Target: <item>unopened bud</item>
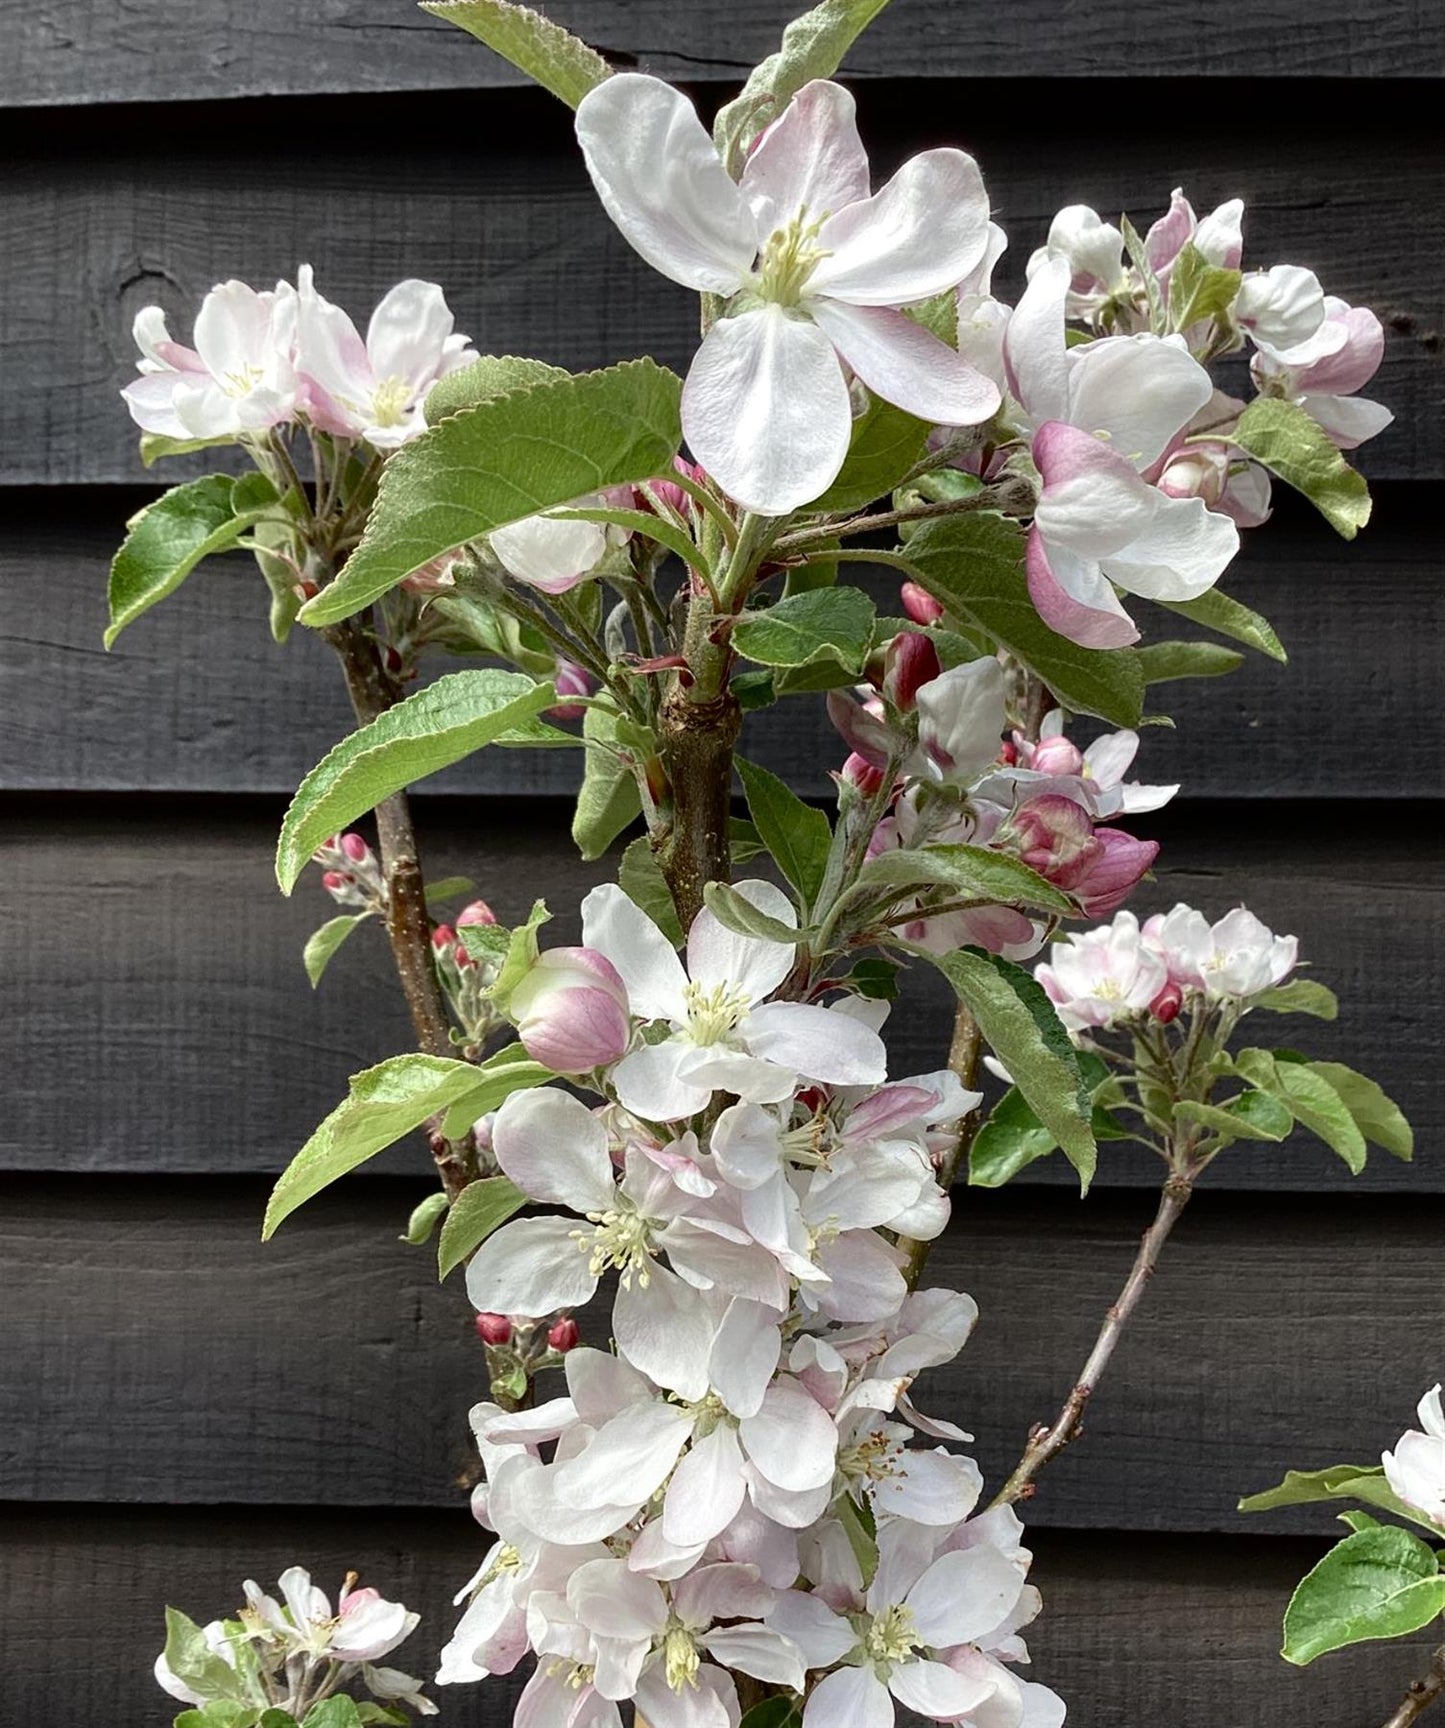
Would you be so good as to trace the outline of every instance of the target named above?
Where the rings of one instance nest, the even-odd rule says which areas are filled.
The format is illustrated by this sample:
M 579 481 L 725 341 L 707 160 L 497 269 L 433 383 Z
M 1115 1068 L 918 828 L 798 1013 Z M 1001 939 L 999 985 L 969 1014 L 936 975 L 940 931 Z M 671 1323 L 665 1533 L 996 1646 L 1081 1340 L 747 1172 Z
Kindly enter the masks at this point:
M 476 1331 L 482 1342 L 488 1345 L 504 1345 L 510 1341 L 512 1334 L 512 1323 L 506 1315 L 494 1312 L 484 1311 L 477 1314 L 475 1321 Z
M 883 784 L 883 771 L 869 762 L 855 751 L 848 756 L 840 772 L 840 778 L 867 796 L 872 796 Z
M 341 851 L 353 862 L 358 863 L 364 862 L 368 858 L 370 849 L 362 835 L 353 831 L 349 831 L 340 836 L 338 843 Z
M 455 946 L 457 941 L 455 930 L 449 925 L 442 923 L 435 926 L 431 934 L 431 940 L 434 948 L 439 952 L 448 950 Z
M 918 584 L 908 581 L 901 585 L 899 597 L 904 612 L 913 622 L 923 625 L 935 623 L 943 616 L 944 608 L 936 599 Z
M 902 632 L 893 639 L 887 650 L 882 688 L 885 696 L 896 709 L 907 713 L 914 708 L 918 690 L 938 677 L 942 671 L 935 646 L 927 636 L 917 632 Z
M 1180 1012 L 1182 1004 L 1182 990 L 1178 983 L 1171 981 L 1165 984 L 1149 1005 L 1149 1011 L 1152 1017 L 1161 1024 L 1167 1024 L 1173 1021 Z
M 575 1348 L 580 1341 L 580 1329 L 575 1319 L 570 1316 L 563 1316 L 556 1320 L 548 1331 L 547 1340 L 552 1349 L 563 1354 Z
M 323 873 L 322 882 L 324 888 L 329 892 L 336 894 L 344 891 L 350 886 L 352 879 L 346 874 L 340 871 L 328 870 Z
M 553 683 L 559 695 L 566 697 L 586 697 L 591 695 L 594 687 L 592 679 L 582 667 L 567 659 L 558 659 Z M 565 701 L 546 710 L 550 718 L 565 720 L 580 719 L 587 712 L 582 704 L 574 701 Z
M 543 952 L 511 994 L 510 1010 L 517 1023 L 519 1038 L 530 1056 L 558 1073 L 582 1074 L 618 1061 L 631 1043 L 632 1027 L 626 985 L 612 964 L 598 951 L 583 947 L 553 949 Z
M 1083 767 L 1083 756 L 1075 744 L 1061 734 L 1041 739 L 1033 748 L 1029 766 L 1035 771 L 1049 776 L 1068 777 L 1079 776 Z
M 495 926 L 497 922 L 496 915 L 484 900 L 478 899 L 465 906 L 457 916 L 455 922 L 457 930 L 473 926 Z
M 399 676 L 404 669 L 405 663 L 402 656 L 395 646 L 387 643 L 383 652 L 383 663 L 386 671 L 393 676 Z
M 1004 740 L 1000 746 L 998 761 L 1005 766 L 1012 766 L 1017 764 L 1019 757 L 1018 747 L 1010 740 Z

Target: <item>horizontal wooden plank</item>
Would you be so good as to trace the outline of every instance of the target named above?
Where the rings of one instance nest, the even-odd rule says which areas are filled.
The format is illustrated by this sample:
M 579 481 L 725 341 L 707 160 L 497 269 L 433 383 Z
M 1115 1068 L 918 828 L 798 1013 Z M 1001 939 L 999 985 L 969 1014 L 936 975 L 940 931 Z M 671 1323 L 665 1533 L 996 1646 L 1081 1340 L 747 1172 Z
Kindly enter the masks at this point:
M 0 698 L 9 721 L 0 738 L 0 786 L 9 789 L 288 793 L 352 720 L 333 655 L 309 632 L 299 628 L 283 649 L 270 640 L 265 588 L 248 559 L 218 560 L 123 635 L 110 655 L 100 649 L 107 565 L 139 493 L 88 488 L 62 510 L 44 489 L 16 494 L 9 531 L 0 541 Z M 1445 711 L 1438 701 L 1438 643 L 1445 634 L 1445 590 L 1430 501 L 1421 487 L 1386 485 L 1367 534 L 1347 546 L 1305 504 L 1286 500 L 1273 521 L 1249 539 L 1225 586 L 1272 617 L 1292 655 L 1286 668 L 1255 654 L 1229 678 L 1162 686 L 1152 702 L 1177 718 L 1178 730 L 1147 729 L 1138 771 L 1155 782 L 1182 781 L 1187 798 L 1416 798 L 1445 794 Z M 809 795 L 829 794 L 827 771 L 844 753 L 817 697 L 752 716 L 744 748 Z M 484 752 L 427 785 L 437 792 L 563 793 L 575 786 L 581 763 L 571 752 Z M 870 585 L 880 607 L 896 613 L 896 580 L 882 571 Z M 1147 635 L 1199 634 L 1178 619 L 1152 613 Z M 438 659 L 425 663 L 434 672 L 456 664 Z
M 33 1728 L 70 1728 L 81 1722 L 161 1723 L 169 1714 L 150 1672 L 166 1604 L 182 1605 L 200 1619 L 233 1610 L 247 1576 L 269 1581 L 298 1559 L 331 1594 L 347 1570 L 422 1613 L 422 1624 L 392 1661 L 427 1678 L 458 1614 L 449 1598 L 476 1566 L 482 1548 L 464 1513 L 372 1514 L 364 1521 L 299 1507 L 269 1511 L 58 1508 L 6 1508 L 6 1565 L 0 1575 L 0 1604 L 5 1612 L 7 1697 L 15 1718 Z M 1311 1728 L 1357 1728 L 1383 1719 L 1428 1660 L 1428 1636 L 1355 1648 L 1300 1672 L 1277 1658 L 1278 1622 L 1290 1588 L 1320 1553 L 1312 1542 L 1118 1537 L 1039 1531 L 1032 1575 L 1044 1594 L 1044 1612 L 1026 1634 L 1033 1660 L 1025 1676 L 1053 1685 L 1068 1702 L 1070 1719 L 1090 1728 L 1217 1728 L 1221 1724 L 1308 1722 Z M 447 1720 L 507 1722 L 522 1674 L 437 1693 Z
M 136 808 L 116 800 L 76 808 L 39 799 L 12 813 L 0 843 L 0 870 L 9 890 L 0 909 L 0 975 L 10 1007 L 0 1018 L 0 1069 L 9 1075 L 9 1107 L 0 1126 L 0 1168 L 79 1171 L 278 1171 L 345 1089 L 346 1075 L 412 1043 L 379 928 L 358 931 L 313 995 L 299 965 L 304 937 L 335 910 L 311 872 L 289 902 L 278 894 L 270 868 L 279 809 L 204 801 Z M 1432 1154 L 1445 1126 L 1445 1104 L 1428 1059 L 1445 973 L 1441 843 L 1430 815 L 1396 813 L 1392 831 L 1363 831 L 1350 811 L 1308 811 L 1274 817 L 1209 807 L 1189 817 L 1151 819 L 1165 842 L 1158 878 L 1140 893 L 1140 909 L 1165 908 L 1182 898 L 1219 913 L 1241 901 L 1302 938 L 1304 952 L 1347 1004 L 1338 1024 L 1270 1019 L 1255 1036 L 1353 1062 L 1397 1095 L 1418 1129 L 1421 1155 L 1409 1166 L 1377 1154 L 1358 1180 L 1320 1145 L 1302 1139 L 1280 1149 L 1237 1149 L 1215 1166 L 1209 1182 L 1244 1187 L 1445 1189 L 1445 1162 Z M 611 873 L 608 863 L 578 864 L 556 805 L 428 803 L 422 813 L 423 846 L 435 879 L 465 872 L 509 922 L 543 894 L 558 916 L 548 933 L 558 944 L 577 940 L 576 906 L 587 886 Z M 923 1071 L 944 1060 L 951 1014 L 945 988 L 929 968 L 914 968 L 888 1031 L 895 1074 Z M 1150 1157 L 1105 1150 L 1103 1183 L 1153 1184 Z M 396 1152 L 389 1168 L 423 1169 L 423 1152 Z M 1029 1172 L 1029 1180 L 1069 1180 L 1050 1160 Z M 85 1084 L 64 1085 L 65 1063 L 81 1063 Z M 56 1090 L 63 1084 L 66 1115 L 57 1121 Z
M 0 12 L 12 51 L 0 76 L 0 105 L 181 101 L 269 94 L 496 87 L 521 81 L 518 73 L 456 30 L 392 0 L 343 0 L 324 8 L 294 8 L 279 0 L 257 0 L 240 11 L 217 0 L 135 0 L 123 10 L 92 6 L 88 0 L 48 0 L 39 7 L 6 0 Z M 945 0 L 907 0 L 879 18 L 847 58 L 854 76 L 966 76 L 973 78 L 1148 76 L 1417 77 L 1442 71 L 1439 37 L 1422 3 L 1355 6 L 1336 0 L 1307 10 L 1300 0 L 1280 0 L 1222 17 L 1207 30 L 1163 7 L 1141 11 L 1117 0 L 1083 14 L 1061 0 L 1033 0 L 964 24 Z M 803 0 L 731 0 L 725 5 L 679 9 L 656 0 L 547 0 L 546 13 L 590 41 L 614 63 L 696 81 L 734 81 L 775 46 L 780 30 Z
M 0 1338 L 0 1496 L 13 1499 L 450 1506 L 470 1465 L 466 1410 L 480 1393 L 481 1360 L 460 1281 L 438 1288 L 432 1254 L 397 1240 L 418 1189 L 360 1179 L 312 1203 L 264 1247 L 258 1234 L 265 1185 L 248 1179 L 172 1180 L 5 1177 L 2 1241 L 11 1316 Z M 1278 1480 L 1287 1467 L 1375 1459 L 1409 1423 L 1416 1397 L 1438 1374 L 1445 1304 L 1436 1271 L 1445 1200 L 1203 1195 L 1186 1216 L 1089 1416 L 1087 1436 L 1044 1477 L 1035 1506 L 1039 1521 L 1065 1527 L 1241 1531 L 1237 1497 Z M 1034 1423 L 1057 1410 L 1126 1271 L 1153 1202 L 1143 1195 L 1096 1194 L 1088 1200 L 1041 1191 L 969 1195 L 931 1258 L 927 1279 L 969 1290 L 983 1317 L 962 1357 L 915 1388 L 921 1406 L 964 1425 L 989 1481 L 1000 1481 Z M 1251 1518 L 1247 1528 L 1328 1531 L 1328 1508 Z
M 149 110 L 45 112 L 27 119 L 0 194 L 0 223 L 14 237 L 0 303 L 0 481 L 46 483 L 140 478 L 132 429 L 115 395 L 134 365 L 129 323 L 138 307 L 161 300 L 184 332 L 202 292 L 227 275 L 265 284 L 309 258 L 326 293 L 361 314 L 396 277 L 419 274 L 445 284 L 462 327 L 490 350 L 532 353 L 576 369 L 650 350 L 674 366 L 684 364 L 696 340 L 692 297 L 647 269 L 610 225 L 587 181 L 563 108 L 541 92 L 490 96 L 482 112 L 422 97 L 232 109 L 203 104 L 167 112 L 163 127 Z M 1000 278 L 1011 290 L 1058 206 L 1077 200 L 1146 217 L 1182 182 L 1203 207 L 1234 193 L 1248 199 L 1248 258 L 1264 266 L 1282 258 L 1316 267 L 1332 292 L 1378 306 L 1393 331 L 1375 393 L 1396 412 L 1398 422 L 1363 454 L 1374 478 L 1439 477 L 1445 470 L 1445 420 L 1438 354 L 1442 290 L 1432 212 L 1445 192 L 1429 86 L 1402 84 L 1367 152 L 1315 92 L 1294 102 L 1269 81 L 1252 87 L 1250 105 L 1287 118 L 1263 150 L 1256 129 L 1219 129 L 1211 100 L 1191 100 L 1166 82 L 1064 86 L 1021 136 L 1015 99 L 1004 85 L 913 85 L 893 81 L 868 94 L 862 120 L 882 173 L 904 152 L 951 134 L 977 152 L 1014 247 Z M 1095 124 L 1099 111 L 1128 111 L 1130 126 L 1116 133 Z

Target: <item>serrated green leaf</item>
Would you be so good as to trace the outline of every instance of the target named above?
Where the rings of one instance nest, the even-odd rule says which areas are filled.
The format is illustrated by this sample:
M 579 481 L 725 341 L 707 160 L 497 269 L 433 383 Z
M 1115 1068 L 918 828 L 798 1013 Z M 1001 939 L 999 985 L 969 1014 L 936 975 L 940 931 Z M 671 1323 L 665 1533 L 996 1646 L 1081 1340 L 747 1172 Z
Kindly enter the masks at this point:
M 316 988 L 330 961 L 356 927 L 375 915 L 367 910 L 356 914 L 341 915 L 328 920 L 309 937 L 303 950 L 303 965 L 312 987 Z
M 461 927 L 457 933 L 469 958 L 480 963 L 488 963 L 500 967 L 506 959 L 511 939 L 511 932 L 508 928 L 498 925 L 469 924 Z
M 1434 1551 L 1421 1538 L 1391 1525 L 1356 1532 L 1342 1540 L 1306 1575 L 1294 1593 L 1285 1616 L 1283 1657 L 1301 1667 L 1326 1653 L 1361 1642 L 1405 1636 L 1428 1625 L 1445 1610 L 1445 1579 Z
M 1273 628 L 1266 619 L 1216 587 L 1190 601 L 1155 601 L 1157 605 L 1249 646 L 1280 663 L 1286 663 L 1288 656 Z
M 809 506 L 809 510 L 831 513 L 854 512 L 893 492 L 924 454 L 931 428 L 924 422 L 875 396 L 863 414 L 854 421 L 847 457 L 836 479 L 823 495 Z
M 166 1632 L 164 1658 L 172 1673 L 194 1693 L 207 1700 L 230 1700 L 238 1684 L 237 1671 L 209 1647 L 202 1628 L 182 1612 L 168 1605 L 165 1611 Z
M 597 704 L 586 709 L 582 733 L 587 743 L 583 781 L 577 796 L 571 827 L 572 837 L 584 861 L 599 859 L 641 812 L 641 801 L 636 775 L 617 750 L 618 715 L 614 710 Z
M 667 470 L 680 445 L 680 379 L 651 360 L 639 359 L 580 376 L 568 376 L 491 399 L 447 417 L 395 452 L 387 461 L 364 537 L 337 579 L 301 608 L 300 620 L 315 627 L 337 622 L 380 597 L 432 558 L 505 525 L 614 485 L 645 480 Z
M 439 1190 L 425 1197 L 411 1212 L 406 1228 L 401 1239 L 411 1245 L 423 1245 L 430 1239 L 442 1215 L 448 1210 L 448 1198 L 444 1191 Z
M 1341 1100 L 1366 1140 L 1405 1162 L 1412 1160 L 1414 1145 L 1412 1128 L 1401 1110 L 1374 1081 L 1343 1064 L 1332 1062 L 1309 1062 L 1308 1068 L 1328 1083 Z
M 538 12 L 509 0 L 421 0 L 421 8 L 466 30 L 574 110 L 588 92 L 611 74 L 611 66 L 588 44 Z
M 1230 673 L 1244 663 L 1244 655 L 1220 644 L 1198 641 L 1166 641 L 1148 644 L 1137 650 L 1146 685 L 1189 678 L 1214 677 Z
M 1192 242 L 1187 242 L 1175 258 L 1170 274 L 1169 291 L 1169 323 L 1173 332 L 1183 332 L 1196 323 L 1226 314 L 1233 305 L 1242 282 L 1242 272 L 1213 265 Z
M 1344 539 L 1352 539 L 1370 519 L 1371 501 L 1366 481 L 1348 462 L 1320 425 L 1299 404 L 1276 397 L 1258 397 L 1245 409 L 1231 437 L 1233 443 L 1310 500 Z
M 646 837 L 633 840 L 625 849 L 619 867 L 618 882 L 627 896 L 655 922 L 674 947 L 680 946 L 684 937 L 671 895 L 659 865 Z
M 552 684 L 539 684 L 523 673 L 488 668 L 450 674 L 402 701 L 338 743 L 302 781 L 283 820 L 276 857 L 276 874 L 283 892 L 289 895 L 303 868 L 321 842 L 408 785 L 458 761 L 489 743 L 507 738 L 524 743 L 529 734 L 545 730 L 535 718 L 558 699 Z
M 108 598 L 110 622 L 103 636 L 104 646 L 109 649 L 125 627 L 177 589 L 204 558 L 229 549 L 276 501 L 275 489 L 259 474 L 251 476 L 265 491 L 260 500 L 238 515 L 233 505 L 235 477 L 213 474 L 175 487 L 131 517 L 126 537 L 111 563 Z
M 832 830 L 826 813 L 804 803 L 779 777 L 749 761 L 737 757 L 736 764 L 751 815 L 762 842 L 789 883 L 798 890 L 805 906 L 810 906 L 823 881 L 832 842 Z
M 1293 1115 L 1283 1103 L 1264 1092 L 1251 1090 L 1223 1107 L 1187 1099 L 1176 1104 L 1173 1113 L 1176 1120 L 1196 1124 L 1232 1139 L 1244 1139 L 1277 1143 L 1287 1138 L 1294 1125 Z
M 424 415 L 428 426 L 435 425 L 439 420 L 511 392 L 569 377 L 564 369 L 530 357 L 504 356 L 482 356 L 468 364 L 444 375 L 428 391 L 424 404 Z
M 1356 1500 L 1393 1514 L 1438 1535 L 1439 1527 L 1431 1524 L 1419 1510 L 1400 1500 L 1391 1490 L 1381 1466 L 1337 1465 L 1314 1471 L 1291 1471 L 1273 1488 L 1245 1498 L 1237 1504 L 1240 1512 L 1266 1511 L 1342 1498 Z
M 899 892 L 915 889 L 943 888 L 952 898 L 973 899 L 1066 914 L 1077 913 L 1077 906 L 1070 897 L 1020 861 L 996 851 L 965 844 L 946 844 L 910 849 L 895 848 L 878 854 L 863 865 L 856 879 L 860 889 Z
M 704 890 L 705 904 L 726 928 L 740 934 L 793 947 L 805 938 L 806 932 L 764 913 L 736 888 L 729 884 L 715 881 L 707 883 Z
M 1086 1192 L 1096 1168 L 1097 1150 L 1090 1124 L 1091 1110 L 1077 1056 L 1052 1004 L 1035 978 L 1014 963 L 976 948 L 963 948 L 945 956 L 924 955 L 943 972 L 973 1016 L 985 1038 L 1044 1127 L 1051 1131 L 1080 1175 L 1081 1186 Z
M 498 1106 L 511 1092 L 553 1079 L 551 1071 L 527 1058 L 516 1045 L 506 1047 L 481 1065 L 418 1053 L 394 1057 L 352 1077 L 348 1097 L 323 1121 L 275 1184 L 266 1212 L 261 1236 L 267 1241 L 283 1221 L 304 1202 L 435 1115 L 466 1099 L 473 1119 Z
M 791 21 L 784 29 L 779 51 L 763 60 L 749 76 L 740 94 L 717 113 L 713 135 L 718 149 L 731 170 L 739 168 L 751 141 L 779 115 L 792 97 L 810 80 L 831 78 L 856 38 L 886 6 L 889 0 L 825 0 Z
M 921 523 L 907 541 L 907 556 L 920 582 L 966 628 L 978 631 L 1034 670 L 1065 708 L 1098 716 L 1120 726 L 1137 726 L 1142 714 L 1144 675 L 1137 653 L 1129 649 L 1104 650 L 1083 648 L 1050 631 L 1040 618 L 1029 596 L 1023 561 L 1024 533 L 1017 523 L 994 512 L 981 511 Z
M 1287 984 L 1269 989 L 1252 998 L 1249 1006 L 1286 1014 L 1305 1014 L 1327 1021 L 1336 1020 L 1338 1013 L 1338 999 L 1328 987 L 1310 979 L 1296 979 Z
M 443 1280 L 477 1248 L 487 1237 L 527 1204 L 527 1196 L 506 1177 L 498 1175 L 470 1183 L 456 1196 L 443 1223 L 438 1244 L 438 1276 Z
M 854 587 L 804 591 L 767 608 L 743 614 L 733 629 L 732 642 L 739 655 L 774 668 L 798 668 L 823 660 L 833 661 L 849 673 L 859 673 L 871 642 L 874 607 L 866 595 Z

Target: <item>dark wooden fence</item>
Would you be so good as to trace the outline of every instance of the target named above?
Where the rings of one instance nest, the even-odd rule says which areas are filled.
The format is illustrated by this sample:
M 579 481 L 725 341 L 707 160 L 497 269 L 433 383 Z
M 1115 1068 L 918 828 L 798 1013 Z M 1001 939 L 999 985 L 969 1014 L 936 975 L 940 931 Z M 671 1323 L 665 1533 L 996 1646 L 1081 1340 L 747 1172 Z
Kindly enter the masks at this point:
M 284 795 L 348 722 L 332 668 L 314 640 L 272 648 L 257 580 L 242 564 L 211 570 L 102 654 L 104 566 L 125 517 L 149 492 L 120 403 L 135 308 L 159 298 L 179 320 L 221 276 L 264 282 L 311 260 L 327 293 L 360 313 L 400 274 L 437 278 L 479 346 L 582 366 L 647 350 L 677 362 L 688 348 L 688 300 L 635 261 L 595 206 L 560 107 L 406 0 L 3 0 L 0 117 L 11 145 L 0 185 L 0 588 L 4 1113 L 1 1123 L 0 1670 L 8 1716 L 36 1728 L 167 1720 L 147 1670 L 167 1600 L 205 1617 L 234 1603 L 238 1580 L 301 1559 L 325 1576 L 353 1565 L 427 1614 L 411 1660 L 426 1669 L 478 1547 L 456 1482 L 469 1466 L 464 1414 L 482 1379 L 465 1304 L 396 1233 L 425 1184 L 420 1153 L 398 1153 L 309 1208 L 263 1250 L 256 1231 L 267 1183 L 359 1067 L 408 1043 L 381 947 L 360 935 L 313 998 L 300 969 L 299 944 L 328 908 L 311 884 L 282 902 L 268 864 Z M 1391 334 L 1377 390 L 1399 420 L 1366 454 L 1378 520 L 1354 547 L 1287 502 L 1229 579 L 1278 623 L 1294 657 L 1189 693 L 1176 735 L 1148 734 L 1149 778 L 1187 772 L 1187 796 L 1154 824 L 1167 849 L 1148 903 L 1250 904 L 1303 944 L 1348 1011 L 1313 1040 L 1378 1075 L 1412 1112 L 1422 1143 L 1414 1166 L 1377 1159 L 1359 1182 L 1315 1145 L 1233 1151 L 1194 1205 L 1078 1447 L 1048 1474 L 1030 1519 L 1047 1610 L 1030 1642 L 1081 1728 L 1372 1728 L 1421 1662 L 1418 1648 L 1369 1647 L 1296 1675 L 1274 1655 L 1284 1599 L 1331 1529 L 1323 1513 L 1239 1519 L 1234 1500 L 1295 1464 L 1375 1457 L 1445 1365 L 1445 1103 L 1438 1080 L 1442 958 L 1442 472 L 1441 28 L 1434 0 L 1281 0 L 1228 10 L 1024 0 L 1010 8 L 899 0 L 852 59 L 879 166 L 946 136 L 976 151 L 1015 247 L 1003 275 L 1012 284 L 1055 207 L 1073 199 L 1147 216 L 1181 183 L 1200 204 L 1245 195 L 1250 258 L 1315 265 L 1330 290 L 1378 306 Z M 1152 1208 L 1147 1167 L 1106 1157 L 1100 1191 L 1082 1206 L 1046 1167 L 1004 1194 L 963 1193 L 936 1266 L 983 1303 L 979 1335 L 933 1399 L 978 1434 L 981 1460 L 995 1473 L 1060 1398 Z M 470 873 L 505 918 L 548 892 L 567 940 L 577 888 L 600 874 L 569 859 L 557 764 L 508 758 L 441 779 L 420 815 L 435 866 Z M 788 9 L 781 0 L 559 0 L 553 13 L 613 56 L 714 88 L 768 50 Z M 762 734 L 753 749 L 818 793 L 835 748 L 814 720 Z M 939 1056 L 944 1004 L 921 989 L 896 1022 L 902 1067 Z M 452 1720 L 502 1721 L 500 1691 L 447 1696 Z

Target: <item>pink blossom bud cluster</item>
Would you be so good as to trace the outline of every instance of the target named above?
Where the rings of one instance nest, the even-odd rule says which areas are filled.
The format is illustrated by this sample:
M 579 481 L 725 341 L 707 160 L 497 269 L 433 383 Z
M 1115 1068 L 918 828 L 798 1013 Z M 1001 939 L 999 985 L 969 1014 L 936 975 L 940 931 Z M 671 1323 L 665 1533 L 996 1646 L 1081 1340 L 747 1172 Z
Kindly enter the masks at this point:
M 433 960 L 439 982 L 463 1030 L 467 1044 L 478 1049 L 500 1022 L 488 996 L 499 968 L 495 959 L 474 959 L 462 935 L 468 928 L 494 926 L 498 920 L 487 902 L 478 898 L 462 908 L 453 921 L 434 924 L 431 934 Z
M 379 860 L 362 835 L 353 830 L 328 838 L 317 850 L 312 859 L 322 868 L 322 885 L 334 900 L 343 907 L 385 913 L 388 898 Z

